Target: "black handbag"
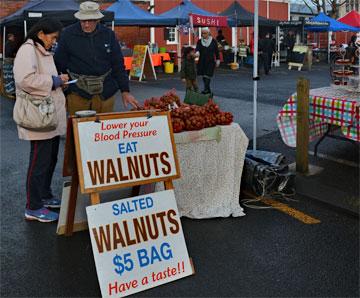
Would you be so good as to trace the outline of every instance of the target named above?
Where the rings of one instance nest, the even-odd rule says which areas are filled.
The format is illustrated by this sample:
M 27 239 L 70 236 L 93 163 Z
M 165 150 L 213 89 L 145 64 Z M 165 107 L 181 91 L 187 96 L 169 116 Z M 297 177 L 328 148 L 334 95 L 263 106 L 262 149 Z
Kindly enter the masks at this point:
M 290 172 L 288 165 L 285 161 L 285 157 L 280 153 L 256 150 L 257 151 L 248 150 L 246 154 L 244 166 L 243 180 L 242 182 L 246 189 L 253 191 L 257 196 L 266 197 L 273 197 L 274 195 L 287 196 L 293 196 L 295 193 L 294 189 L 295 181 L 295 174 Z

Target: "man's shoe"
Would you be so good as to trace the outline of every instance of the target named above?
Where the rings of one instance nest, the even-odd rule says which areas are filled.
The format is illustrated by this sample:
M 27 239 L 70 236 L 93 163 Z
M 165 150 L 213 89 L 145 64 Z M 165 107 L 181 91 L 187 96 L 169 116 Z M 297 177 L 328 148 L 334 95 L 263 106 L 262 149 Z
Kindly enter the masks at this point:
M 43 204 L 44 207 L 49 208 L 60 208 L 61 206 L 61 200 L 54 198 L 50 198 L 52 199 L 42 200 Z
M 25 219 L 30 220 L 36 220 L 40 222 L 50 222 L 57 221 L 59 216 L 58 213 L 48 210 L 48 209 L 43 207 L 43 208 L 38 209 L 36 210 L 26 209 L 25 212 Z

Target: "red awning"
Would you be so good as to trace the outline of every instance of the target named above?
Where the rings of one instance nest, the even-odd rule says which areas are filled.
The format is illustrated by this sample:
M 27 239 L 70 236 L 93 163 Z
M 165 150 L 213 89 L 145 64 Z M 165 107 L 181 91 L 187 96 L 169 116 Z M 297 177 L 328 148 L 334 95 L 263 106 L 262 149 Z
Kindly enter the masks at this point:
M 190 23 L 192 18 L 192 24 L 193 26 L 206 27 L 227 27 L 228 25 L 227 21 L 227 17 L 221 16 L 208 16 L 196 14 L 190 14 Z
M 338 19 L 338 21 L 339 21 L 346 24 L 354 27 L 358 27 L 360 30 L 360 14 L 354 10 L 348 13 L 343 17 Z

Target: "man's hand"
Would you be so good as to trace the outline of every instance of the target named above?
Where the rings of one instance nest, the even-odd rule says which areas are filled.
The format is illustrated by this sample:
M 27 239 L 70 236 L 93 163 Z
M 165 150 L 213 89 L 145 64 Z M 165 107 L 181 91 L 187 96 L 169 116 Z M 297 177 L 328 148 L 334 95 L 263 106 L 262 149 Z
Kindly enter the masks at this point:
M 184 78 L 182 78 L 182 82 L 185 83 L 186 83 L 186 79 Z
M 123 103 L 125 108 L 127 108 L 128 104 L 132 105 L 135 109 L 136 108 L 140 107 L 140 105 L 136 99 L 135 99 L 133 95 L 132 95 L 128 92 L 122 92 L 122 97 Z
M 60 76 L 59 76 L 61 80 L 63 83 L 64 85 L 64 83 L 69 81 L 69 75 L 67 74 L 60 74 Z

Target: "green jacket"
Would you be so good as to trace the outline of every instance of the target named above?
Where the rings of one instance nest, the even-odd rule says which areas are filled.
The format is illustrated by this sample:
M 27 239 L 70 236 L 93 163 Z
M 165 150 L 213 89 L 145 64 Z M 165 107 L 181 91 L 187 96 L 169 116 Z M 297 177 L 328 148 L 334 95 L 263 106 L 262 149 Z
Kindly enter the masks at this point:
M 182 80 L 183 78 L 193 80 L 197 79 L 196 78 L 196 68 L 195 59 L 193 58 L 188 59 L 184 58 L 182 61 L 181 70 L 181 76 Z

